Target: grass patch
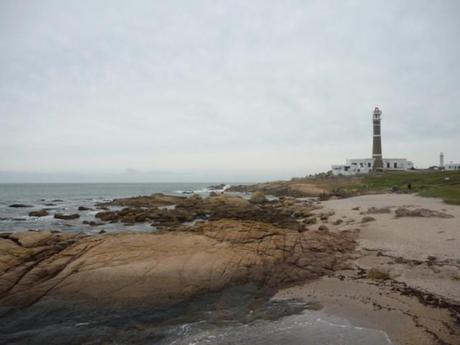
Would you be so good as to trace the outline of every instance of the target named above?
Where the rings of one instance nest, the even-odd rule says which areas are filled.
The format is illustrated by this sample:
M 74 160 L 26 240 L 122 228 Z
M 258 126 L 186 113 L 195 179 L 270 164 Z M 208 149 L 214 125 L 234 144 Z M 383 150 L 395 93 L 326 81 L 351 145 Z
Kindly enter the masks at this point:
M 371 268 L 367 273 L 367 277 L 368 279 L 377 280 L 385 280 L 390 279 L 390 275 L 386 271 L 376 268 Z
M 460 205 L 460 185 L 453 185 L 451 186 L 441 186 L 429 188 L 420 192 L 419 194 L 420 196 L 429 197 L 441 198 L 446 204 Z
M 346 176 L 330 176 L 312 177 L 304 179 L 306 183 L 312 183 L 329 191 L 330 193 L 344 197 L 363 194 L 396 192 L 409 193 L 415 192 L 424 197 L 434 197 L 443 199 L 446 203 L 460 205 L 460 171 L 439 171 L 415 170 L 413 171 L 386 171 L 368 175 Z

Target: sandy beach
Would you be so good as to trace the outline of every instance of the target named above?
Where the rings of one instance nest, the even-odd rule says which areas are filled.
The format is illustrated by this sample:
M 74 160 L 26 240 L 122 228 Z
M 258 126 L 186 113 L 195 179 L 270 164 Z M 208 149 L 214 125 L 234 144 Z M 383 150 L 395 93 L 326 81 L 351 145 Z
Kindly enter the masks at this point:
M 426 198 L 404 194 L 385 194 L 381 195 L 371 195 L 322 202 L 325 208 L 320 211 L 334 213 L 327 225 L 332 232 L 341 232 L 347 230 L 357 231 L 358 246 L 355 258 L 350 263 L 350 269 L 337 271 L 331 276 L 323 277 L 318 280 L 280 291 L 276 298 L 299 297 L 317 301 L 324 306 L 323 311 L 332 315 L 339 315 L 353 320 L 358 325 L 385 330 L 395 344 L 458 344 L 460 340 L 458 321 L 460 298 L 460 206 L 445 205 L 440 199 Z M 448 218 L 432 217 L 395 217 L 395 210 L 401 206 L 411 210 L 423 208 L 452 216 Z M 382 274 L 384 279 L 370 279 L 369 270 Z M 371 217 L 375 219 L 362 223 L 363 217 Z M 368 208 L 376 208 L 368 213 Z

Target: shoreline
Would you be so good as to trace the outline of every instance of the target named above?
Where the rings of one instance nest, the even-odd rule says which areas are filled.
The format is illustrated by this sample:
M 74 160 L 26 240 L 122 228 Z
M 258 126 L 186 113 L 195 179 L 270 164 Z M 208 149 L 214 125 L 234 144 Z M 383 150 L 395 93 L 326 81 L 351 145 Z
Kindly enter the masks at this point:
M 344 317 L 353 321 L 358 325 L 380 329 L 386 332 L 395 344 L 456 344 L 460 338 L 460 255 L 458 248 L 460 237 L 459 227 L 460 207 L 444 204 L 441 200 L 410 195 L 383 194 L 322 202 L 326 209 L 334 211 L 336 219 L 362 219 L 365 215 L 376 219 L 367 223 L 354 223 L 347 225 L 340 225 L 333 230 L 338 232 L 351 228 L 360 228 L 357 240 L 356 257 L 350 261 L 350 270 L 335 271 L 331 276 L 322 277 L 317 280 L 279 291 L 274 297 L 279 298 L 312 298 L 324 306 L 324 312 Z M 396 218 L 393 211 L 398 207 L 407 207 L 409 204 L 411 208 L 424 208 L 453 215 L 453 218 L 421 217 Z M 383 274 L 382 279 L 368 278 L 371 268 Z M 373 213 L 367 213 L 366 209 L 373 208 L 377 210 Z
M 118 211 L 101 211 L 100 220 L 121 223 L 141 222 L 150 219 L 159 222 L 159 231 L 155 233 L 123 233 L 86 236 L 69 233 L 24 232 L 0 238 L 0 246 L 9 256 L 0 260 L 2 282 L 17 282 L 2 288 L 3 296 L 0 303 L 4 306 L 26 301 L 25 308 L 55 299 L 108 304 L 118 301 L 135 309 L 149 301 L 155 306 L 161 301 L 184 301 L 186 306 L 198 296 L 204 300 L 219 290 L 225 295 L 216 306 L 218 315 L 227 315 L 228 320 L 248 322 L 274 316 L 285 317 L 299 313 L 299 303 L 286 314 L 264 306 L 268 303 L 280 303 L 281 309 L 295 301 L 303 301 L 306 310 L 322 306 L 319 314 L 349 320 L 353 326 L 384 331 L 394 344 L 455 344 L 460 338 L 460 256 L 458 252 L 460 207 L 445 204 L 440 200 L 405 194 L 377 194 L 318 202 L 308 199 L 287 197 L 279 200 L 248 200 L 225 194 L 215 194 L 206 199 L 159 195 L 114 200 L 108 204 L 120 207 Z M 277 290 L 275 294 L 261 298 L 255 290 L 242 290 L 229 300 L 250 298 L 237 314 L 230 313 L 235 307 L 223 302 L 228 297 L 227 290 L 249 282 Z M 184 307 L 190 315 L 201 310 L 203 301 L 194 308 Z M 206 212 L 208 219 L 183 225 Z M 146 334 L 157 327 L 151 324 L 142 326 Z

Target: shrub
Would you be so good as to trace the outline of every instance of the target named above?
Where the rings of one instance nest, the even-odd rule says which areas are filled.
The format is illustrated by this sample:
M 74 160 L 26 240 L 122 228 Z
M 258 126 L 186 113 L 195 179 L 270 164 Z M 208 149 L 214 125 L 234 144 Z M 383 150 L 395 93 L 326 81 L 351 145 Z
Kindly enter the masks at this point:
M 264 203 L 266 200 L 265 194 L 261 191 L 255 191 L 251 196 L 249 201 L 255 204 Z

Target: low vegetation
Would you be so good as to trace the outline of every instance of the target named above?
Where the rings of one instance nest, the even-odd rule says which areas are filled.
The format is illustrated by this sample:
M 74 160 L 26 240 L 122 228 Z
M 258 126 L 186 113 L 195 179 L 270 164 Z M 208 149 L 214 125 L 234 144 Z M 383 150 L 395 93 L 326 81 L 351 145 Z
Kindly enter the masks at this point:
M 424 197 L 434 197 L 443 199 L 446 203 L 453 204 L 460 204 L 460 171 L 441 171 L 415 170 L 413 171 L 389 171 L 367 175 L 344 177 L 346 176 L 319 176 L 302 179 L 309 183 L 314 183 L 323 188 L 328 190 L 331 194 L 343 197 L 362 194 L 391 192 L 408 193 L 415 192 Z M 296 179 L 296 184 L 300 180 Z

